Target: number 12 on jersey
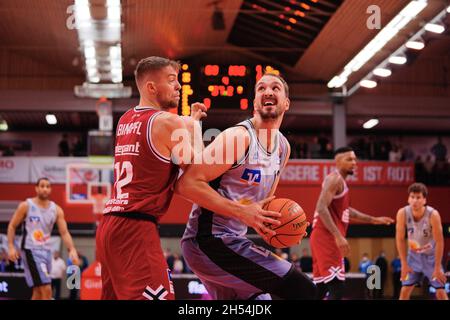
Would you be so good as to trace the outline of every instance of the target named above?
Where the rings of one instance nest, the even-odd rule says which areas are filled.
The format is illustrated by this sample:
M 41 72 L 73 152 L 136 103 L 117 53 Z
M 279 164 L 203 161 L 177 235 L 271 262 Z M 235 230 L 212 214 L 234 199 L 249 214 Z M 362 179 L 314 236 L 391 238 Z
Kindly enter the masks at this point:
M 115 183 L 116 193 L 116 199 L 128 199 L 129 195 L 129 192 L 123 193 L 122 188 L 124 187 L 132 181 L 133 175 L 133 167 L 131 162 L 129 161 L 124 161 L 122 162 L 116 162 L 114 166 L 115 168 L 115 173 L 116 179 Z

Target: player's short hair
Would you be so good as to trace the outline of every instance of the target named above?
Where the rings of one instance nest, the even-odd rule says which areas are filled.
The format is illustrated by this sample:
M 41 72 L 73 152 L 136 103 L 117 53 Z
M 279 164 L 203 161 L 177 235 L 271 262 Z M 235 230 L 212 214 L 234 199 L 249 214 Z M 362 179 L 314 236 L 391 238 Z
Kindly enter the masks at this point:
M 341 147 L 335 150 L 334 154 L 335 158 L 338 154 L 340 154 L 348 152 L 354 151 L 353 148 L 352 148 L 348 146 L 344 146 L 346 147 Z
M 46 177 L 41 177 L 37 180 L 36 185 L 36 186 L 40 186 L 39 185 L 42 180 L 45 180 L 49 182 L 51 181 Z
M 261 78 L 265 76 L 272 76 L 278 78 L 282 83 L 283 84 L 286 97 L 289 97 L 289 87 L 286 81 L 283 77 L 278 74 L 271 72 L 267 72 L 263 74 Z M 256 88 L 256 86 L 258 82 L 257 82 L 255 86 L 255 90 Z
M 138 86 L 140 80 L 146 75 L 153 72 L 158 71 L 168 66 L 172 66 L 177 72 L 180 70 L 180 62 L 161 57 L 155 56 L 151 56 L 142 59 L 139 61 L 134 72 L 136 83 Z
M 420 193 L 426 198 L 428 194 L 428 190 L 424 183 L 415 183 L 411 184 L 408 188 L 408 194 L 413 193 Z

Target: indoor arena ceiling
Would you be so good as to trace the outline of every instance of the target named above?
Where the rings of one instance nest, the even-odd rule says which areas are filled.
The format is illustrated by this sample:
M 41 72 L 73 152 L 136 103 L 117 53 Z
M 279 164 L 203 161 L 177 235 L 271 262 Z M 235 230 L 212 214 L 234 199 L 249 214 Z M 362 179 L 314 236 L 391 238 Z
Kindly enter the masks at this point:
M 281 68 L 290 84 L 312 84 L 314 92 L 326 95 L 328 91 L 326 85 L 379 31 L 367 29 L 367 8 L 372 4 L 381 8 L 381 22 L 384 26 L 408 4 L 410 0 L 307 0 L 303 1 L 285 0 L 188 0 L 121 0 L 123 78 L 125 84 L 132 85 L 134 67 L 140 58 L 151 55 L 160 55 L 182 60 L 195 59 L 219 64 L 236 63 L 269 62 Z M 73 0 L 1 0 L 0 5 L 0 90 L 53 90 L 73 92 L 73 86 L 82 84 L 86 78 L 76 30 L 68 28 L 71 17 Z M 408 65 L 398 68 L 389 79 L 384 80 L 374 91 L 360 90 L 356 95 L 420 95 L 450 97 L 450 38 L 448 27 L 445 33 L 428 39 L 429 43 L 419 55 L 413 56 Z M 354 84 L 404 42 L 406 38 L 448 4 L 448 0 L 428 0 L 428 5 L 417 19 L 413 21 L 366 65 L 350 77 L 349 84 Z M 23 128 L 25 121 L 19 111 L 11 110 L 0 100 L 0 115 L 7 117 L 11 128 Z M 83 120 L 85 115 L 75 116 L 72 111 L 65 113 L 68 128 L 76 128 L 80 117 L 82 123 L 96 123 L 96 115 L 91 111 L 92 120 Z M 240 115 L 227 114 L 219 116 L 223 123 L 230 124 Z M 28 113 L 27 118 L 37 117 L 30 122 L 39 122 L 41 112 L 47 111 L 43 105 L 42 110 Z M 223 25 L 211 19 L 216 9 L 223 14 Z M 92 6 L 101 4 L 106 0 L 89 0 Z M 299 90 L 297 96 L 305 91 Z

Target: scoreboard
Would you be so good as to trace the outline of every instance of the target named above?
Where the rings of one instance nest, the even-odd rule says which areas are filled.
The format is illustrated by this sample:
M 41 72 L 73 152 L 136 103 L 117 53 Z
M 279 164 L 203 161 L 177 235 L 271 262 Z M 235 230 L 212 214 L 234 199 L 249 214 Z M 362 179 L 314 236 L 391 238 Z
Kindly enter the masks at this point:
M 257 82 L 265 72 L 280 74 L 280 71 L 269 65 L 220 65 L 216 64 L 198 65 L 185 63 L 181 67 L 181 83 L 182 87 L 181 94 L 181 115 L 190 115 L 190 105 L 194 102 L 203 102 L 211 112 L 220 109 L 230 109 L 246 111 L 251 107 L 251 103 L 254 96 L 254 87 Z

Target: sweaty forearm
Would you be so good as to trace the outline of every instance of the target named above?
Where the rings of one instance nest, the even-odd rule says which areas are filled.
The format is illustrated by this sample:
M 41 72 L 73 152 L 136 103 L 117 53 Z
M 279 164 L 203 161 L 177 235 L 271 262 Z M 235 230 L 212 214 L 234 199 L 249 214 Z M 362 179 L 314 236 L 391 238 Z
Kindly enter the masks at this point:
M 62 234 L 61 233 L 61 237 L 63 241 L 63 242 L 69 251 L 75 248 L 74 245 L 73 240 L 69 232 L 68 231 Z
M 16 229 L 15 227 L 11 225 L 11 223 L 8 225 L 7 232 L 8 247 L 13 247 L 14 245 L 14 240 Z
M 407 260 L 406 257 L 406 242 L 404 238 L 401 238 L 397 237 L 396 240 L 397 249 L 399 254 L 400 259 L 403 265 Z
M 195 203 L 201 207 L 224 216 L 238 218 L 242 211 L 243 205 L 237 202 L 228 199 L 222 196 L 210 186 L 207 182 L 201 181 L 184 181 L 183 177 L 181 177 L 176 186 L 176 192 Z
M 442 264 L 442 259 L 443 255 L 444 247 L 443 239 L 441 240 L 436 241 L 435 250 L 435 269 L 439 269 L 442 267 L 441 262 Z
M 373 217 L 369 215 L 363 213 L 353 208 L 349 208 L 349 214 L 351 219 L 357 220 L 361 222 L 372 223 L 373 221 Z
M 323 206 L 324 207 L 318 207 L 316 211 L 319 213 L 319 216 L 322 222 L 330 233 L 335 237 L 340 236 L 342 235 L 336 226 L 336 225 L 332 219 L 330 214 L 328 208 Z

